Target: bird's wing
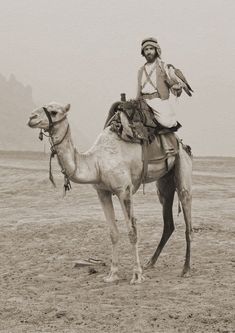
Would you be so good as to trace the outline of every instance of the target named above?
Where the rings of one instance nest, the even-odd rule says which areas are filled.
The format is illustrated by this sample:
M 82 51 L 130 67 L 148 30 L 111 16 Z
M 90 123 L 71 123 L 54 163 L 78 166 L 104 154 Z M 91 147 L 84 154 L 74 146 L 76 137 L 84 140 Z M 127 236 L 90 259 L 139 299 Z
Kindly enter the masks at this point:
M 183 81 L 190 91 L 193 91 L 186 79 L 182 72 L 181 71 L 181 70 L 175 68 L 175 74 L 179 79 Z
M 178 83 L 179 82 L 179 78 L 176 76 L 175 71 L 173 67 L 168 67 L 168 73 L 169 77 L 174 83 Z

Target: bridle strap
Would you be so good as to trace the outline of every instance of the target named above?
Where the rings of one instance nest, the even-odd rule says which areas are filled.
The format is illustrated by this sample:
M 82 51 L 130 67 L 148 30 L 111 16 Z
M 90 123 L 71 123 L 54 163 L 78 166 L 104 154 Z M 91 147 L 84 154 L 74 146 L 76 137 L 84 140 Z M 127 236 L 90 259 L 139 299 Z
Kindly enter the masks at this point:
M 51 151 L 55 153 L 56 153 L 55 146 L 57 146 L 63 142 L 69 130 L 69 125 L 68 125 L 65 133 L 61 140 L 58 140 L 60 141 L 54 143 L 51 136 L 50 137 L 52 143 L 51 147 Z
M 43 131 L 45 132 L 46 130 L 49 134 L 49 138 L 51 139 L 51 151 L 49 165 L 49 178 L 53 185 L 56 186 L 53 178 L 51 165 L 52 159 L 57 152 L 55 147 L 62 143 L 67 135 L 69 130 L 69 125 L 68 125 L 65 133 L 61 140 L 55 143 L 53 142 L 52 135 L 51 131 L 54 126 L 55 125 L 63 121 L 67 118 L 66 115 L 62 118 L 60 120 L 56 121 L 53 122 L 49 111 L 48 111 L 46 107 L 43 107 L 43 109 L 48 119 L 49 123 L 48 129 Z M 69 178 L 66 173 L 65 170 L 62 169 L 61 171 L 64 175 L 64 194 L 65 196 L 67 190 L 68 192 L 71 188 L 71 186 Z M 43 138 L 43 135 L 41 131 L 41 137 L 39 136 L 40 139 Z M 58 161 L 61 166 L 61 164 L 58 156 Z
M 61 122 L 67 118 L 66 116 L 65 116 L 57 121 L 55 121 L 53 122 L 49 111 L 48 111 L 46 107 L 43 107 L 43 109 L 47 117 L 49 122 L 49 126 L 47 131 L 50 133 L 50 132 L 54 125 L 55 125 Z
M 43 109 L 47 117 L 49 122 L 49 126 L 48 131 L 50 131 L 53 126 L 53 122 L 50 114 L 46 107 L 43 107 Z

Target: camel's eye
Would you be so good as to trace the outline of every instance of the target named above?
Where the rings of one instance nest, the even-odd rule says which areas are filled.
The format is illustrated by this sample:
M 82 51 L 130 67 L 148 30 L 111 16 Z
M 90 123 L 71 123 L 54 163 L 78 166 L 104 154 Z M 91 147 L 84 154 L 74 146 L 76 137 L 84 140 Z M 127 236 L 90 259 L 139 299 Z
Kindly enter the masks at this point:
M 51 114 L 54 118 L 57 114 L 57 112 L 55 111 L 51 111 Z

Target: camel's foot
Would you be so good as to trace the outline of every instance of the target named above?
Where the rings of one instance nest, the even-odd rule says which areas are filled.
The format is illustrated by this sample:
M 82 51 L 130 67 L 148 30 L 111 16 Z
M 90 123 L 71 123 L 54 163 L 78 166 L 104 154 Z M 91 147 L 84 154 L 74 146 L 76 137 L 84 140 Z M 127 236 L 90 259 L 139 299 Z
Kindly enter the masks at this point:
M 152 259 L 149 259 L 144 265 L 143 267 L 145 270 L 151 268 L 153 268 L 155 263 L 155 262 L 152 261 Z
M 191 272 L 190 267 L 184 267 L 181 274 L 181 277 L 187 278 L 191 276 Z
M 111 273 L 106 277 L 103 278 L 104 282 L 109 283 L 111 283 L 119 280 L 119 277 L 117 273 Z
M 141 273 L 143 272 L 134 272 L 133 274 L 132 281 L 131 279 L 130 284 L 139 284 L 145 281 L 145 278 L 143 274 Z

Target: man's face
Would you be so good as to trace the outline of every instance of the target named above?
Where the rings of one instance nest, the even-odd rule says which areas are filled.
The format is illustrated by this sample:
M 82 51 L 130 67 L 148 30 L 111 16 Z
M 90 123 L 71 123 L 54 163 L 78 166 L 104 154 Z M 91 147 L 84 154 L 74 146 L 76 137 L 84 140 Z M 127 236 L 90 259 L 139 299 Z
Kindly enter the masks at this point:
M 145 57 L 147 61 L 147 62 L 151 63 L 154 62 L 157 57 L 157 52 L 155 48 L 156 47 L 150 46 L 152 45 L 148 45 L 144 48 L 143 52 Z

